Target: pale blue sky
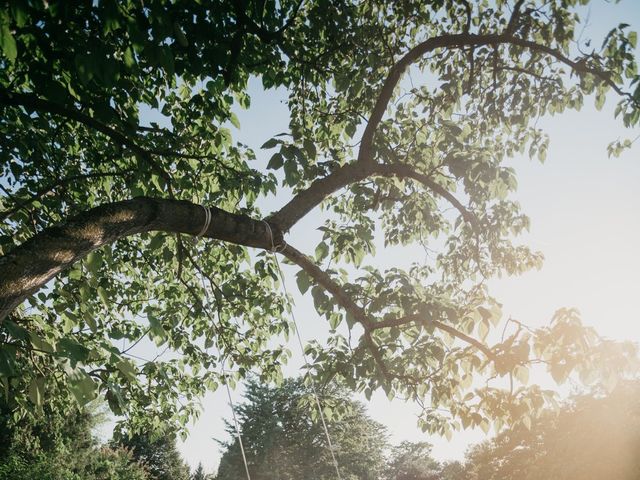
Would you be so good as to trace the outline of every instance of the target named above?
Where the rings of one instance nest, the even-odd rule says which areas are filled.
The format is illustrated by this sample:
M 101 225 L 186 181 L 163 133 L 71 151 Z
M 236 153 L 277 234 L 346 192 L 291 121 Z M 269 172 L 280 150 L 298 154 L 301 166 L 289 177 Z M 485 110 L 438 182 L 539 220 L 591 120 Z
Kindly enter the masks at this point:
M 636 301 L 640 293 L 640 158 L 640 141 L 620 158 L 608 159 L 606 145 L 618 137 L 637 136 L 640 132 L 625 132 L 620 122 L 613 119 L 613 101 L 600 113 L 588 102 L 583 110 L 541 120 L 539 124 L 550 134 L 551 142 L 545 165 L 521 156 L 508 161 L 518 172 L 519 190 L 516 197 L 532 220 L 531 232 L 520 240 L 545 253 L 544 268 L 519 277 L 491 281 L 492 292 L 504 305 L 504 313 L 534 326 L 547 323 L 556 309 L 566 306 L 579 308 L 585 322 L 596 327 L 601 334 L 613 338 L 640 341 L 640 318 Z M 455 435 L 451 441 L 422 434 L 416 426 L 417 407 L 398 401 L 389 402 L 383 394 L 376 394 L 368 405 L 370 414 L 388 427 L 392 440 L 428 440 L 434 444 L 434 454 L 440 459 L 461 458 L 467 445 L 483 438 L 480 432 L 465 432 Z M 259 162 L 265 162 L 271 154 L 259 150 L 260 145 L 276 134 L 287 130 L 288 118 L 284 91 L 262 91 L 258 81 L 251 81 L 251 110 L 239 112 L 241 127 L 237 139 L 256 149 Z M 226 438 L 223 428 L 223 418 L 230 418 L 230 410 L 223 390 L 205 396 L 201 418 L 190 428 L 190 436 L 179 448 L 192 467 L 201 461 L 208 471 L 214 471 L 219 459 L 219 448 L 213 438 Z M 610 28 L 623 21 L 637 27 L 640 23 L 640 0 L 626 0 L 617 5 L 599 0 L 593 3 L 586 35 L 598 40 Z M 315 313 L 310 299 L 298 296 L 292 267 L 285 267 L 288 286 L 296 301 L 295 309 L 304 339 L 324 338 L 328 327 Z M 316 210 L 294 228 L 288 240 L 299 249 L 311 253 L 319 238 L 316 228 L 322 224 L 322 215 Z M 384 252 L 384 265 L 407 264 L 417 255 L 410 249 L 395 249 Z M 285 370 L 294 376 L 303 365 L 296 344 L 290 343 L 295 355 Z M 264 204 L 263 214 L 286 202 L 286 193 Z M 242 400 L 240 389 L 233 393 L 237 401 Z

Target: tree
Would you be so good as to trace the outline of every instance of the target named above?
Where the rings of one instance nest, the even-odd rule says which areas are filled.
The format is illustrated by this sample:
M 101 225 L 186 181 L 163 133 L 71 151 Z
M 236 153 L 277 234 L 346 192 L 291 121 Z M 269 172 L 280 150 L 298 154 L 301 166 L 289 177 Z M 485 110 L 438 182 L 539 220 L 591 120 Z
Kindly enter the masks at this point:
M 21 415 L 10 400 L 0 400 L 0 480 L 29 480 L 35 478 L 46 480 L 149 480 L 143 467 L 135 462 L 128 451 L 121 449 L 112 449 L 98 445 L 92 430 L 101 420 L 101 415 L 96 412 L 95 408 L 79 410 L 70 404 L 65 412 L 58 410 L 57 404 L 45 403 L 35 415 Z
M 328 343 L 310 345 L 315 374 L 324 381 L 336 375 L 365 395 L 379 389 L 425 404 L 422 427 L 448 436 L 454 428 L 530 421 L 553 394 L 526 385 L 530 362 L 543 362 L 559 382 L 576 370 L 585 378 L 622 372 L 630 360 L 583 327 L 572 311 L 560 310 L 549 327 L 531 332 L 519 324 L 507 339 L 493 346 L 485 338 L 501 318 L 499 306 L 486 289 L 485 279 L 540 266 L 541 256 L 513 240 L 529 224 L 513 196 L 517 181 L 503 160 L 521 150 L 544 161 L 548 139 L 533 123 L 541 115 L 579 108 L 591 96 L 599 108 L 609 95 L 618 98 L 617 114 L 628 128 L 638 124 L 640 91 L 634 54 L 637 35 L 622 24 L 587 48 L 578 0 L 470 2 L 466 0 L 279 1 L 193 2 L 52 2 L 13 1 L 0 9 L 0 130 L 2 134 L 0 195 L 0 378 L 25 410 L 35 405 L 52 382 L 82 405 L 101 394 L 116 414 L 126 414 L 132 430 L 155 431 L 163 424 L 183 425 L 197 412 L 199 395 L 227 380 L 219 374 L 222 365 L 241 380 L 251 369 L 264 379 L 277 379 L 288 352 L 274 340 L 292 332 L 283 297 L 278 291 L 277 255 L 296 266 L 299 290 L 309 294 L 330 328 Z M 259 78 L 265 89 L 278 88 L 288 91 L 289 130 L 261 145 L 276 150 L 266 166 L 255 161 L 255 149 L 233 140 L 238 108 L 249 108 L 248 79 Z M 375 241 L 384 245 L 426 246 L 440 253 L 407 269 L 375 267 Z M 292 246 L 288 232 L 320 205 L 326 210 L 318 245 Z M 149 340 L 176 353 L 168 359 L 135 360 L 130 349 Z M 515 377 L 515 391 L 505 391 L 495 382 L 476 390 L 474 380 Z M 281 207 L 263 214 L 268 197 Z M 15 367 L 21 358 L 31 359 L 32 369 Z M 621 141 L 610 148 L 614 154 L 629 143 Z M 208 239 L 197 244 L 187 240 L 195 235 Z M 415 79 L 411 87 L 403 80 L 409 72 Z M 150 122 L 146 110 L 163 121 Z
M 128 435 L 120 432 L 114 442 L 114 446 L 124 448 L 130 452 L 137 463 L 143 465 L 148 474 L 150 480 L 189 480 L 190 476 L 188 466 L 182 458 L 176 447 L 175 436 L 167 435 L 157 438 L 151 438 L 149 435 L 139 434 Z
M 583 395 L 575 397 L 558 411 L 550 411 L 533 424 L 531 429 L 521 428 L 509 429 L 496 437 L 473 448 L 467 453 L 466 478 L 488 480 L 541 480 L 551 478 L 562 480 L 594 480 L 604 478 L 615 480 L 629 480 L 637 478 L 640 471 L 640 463 L 637 453 L 640 448 L 640 396 L 640 385 L 637 381 L 620 385 L 608 395 Z
M 431 445 L 425 442 L 412 443 L 404 440 L 401 444 L 393 448 L 386 474 L 386 478 L 400 480 L 441 480 L 441 467 L 439 463 L 431 457 Z
M 209 477 L 204 473 L 204 469 L 201 463 L 199 463 L 198 466 L 195 471 L 191 476 L 191 480 L 207 480 Z
M 247 385 L 246 402 L 237 407 L 237 414 L 251 477 L 259 480 L 308 478 L 321 479 L 335 479 L 335 469 L 325 434 L 317 412 L 311 390 L 299 380 L 285 380 L 281 387 L 271 387 L 252 382 Z M 346 391 L 334 387 L 327 387 L 319 393 L 322 403 L 334 417 L 329 426 L 331 440 L 342 478 L 363 480 L 378 479 L 383 469 L 386 435 L 384 427 L 368 417 L 362 405 L 349 399 Z M 217 480 L 227 480 L 245 477 L 245 470 L 234 426 L 228 423 L 227 431 L 233 440 L 223 444 L 224 450 L 217 475 Z

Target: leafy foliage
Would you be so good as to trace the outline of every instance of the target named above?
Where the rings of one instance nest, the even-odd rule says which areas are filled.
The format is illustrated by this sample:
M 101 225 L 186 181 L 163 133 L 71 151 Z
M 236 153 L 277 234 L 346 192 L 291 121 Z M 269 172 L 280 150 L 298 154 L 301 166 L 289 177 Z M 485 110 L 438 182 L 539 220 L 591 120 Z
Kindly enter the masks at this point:
M 58 411 L 56 403 L 46 403 L 40 413 L 34 416 L 21 414 L 4 401 L 1 405 L 0 438 L 0 480 L 24 480 L 36 478 L 47 480 L 148 480 L 149 478 L 144 468 L 134 460 L 130 452 L 123 449 L 113 449 L 99 446 L 91 431 L 101 416 L 89 410 L 79 411 L 72 405 L 65 411 Z
M 575 397 L 558 412 L 549 412 L 534 423 L 530 429 L 519 428 L 509 429 L 492 440 L 475 447 L 467 454 L 466 479 L 503 480 L 519 479 L 528 480 L 539 480 L 551 478 L 562 480 L 583 479 L 588 480 L 606 478 L 613 480 L 629 480 L 637 478 L 640 468 L 637 453 L 640 447 L 639 422 L 640 415 L 639 386 L 637 382 L 621 384 L 609 395 L 587 395 Z
M 315 260 L 280 242 L 278 251 L 301 268 L 298 283 L 330 326 L 329 341 L 309 346 L 314 362 L 312 373 L 325 380 L 339 376 L 354 390 L 401 395 L 424 404 L 423 429 L 447 435 L 459 428 L 532 422 L 554 394 L 527 385 L 528 367 L 542 363 L 559 382 L 578 372 L 584 380 L 624 372 L 636 352 L 606 342 L 581 326 L 574 312 L 560 310 L 549 327 L 532 332 L 520 325 L 496 345 L 488 344 L 501 317 L 500 304 L 487 292 L 486 279 L 538 267 L 543 257 L 513 240 L 530 225 L 514 197 L 517 179 L 504 160 L 520 151 L 544 161 L 548 138 L 534 124 L 540 116 L 580 108 L 587 99 L 599 106 L 613 93 L 619 98 L 616 113 L 627 128 L 638 125 L 640 93 L 635 55 L 637 35 L 622 24 L 586 51 L 580 43 L 582 0 L 402 1 L 299 0 L 218 2 L 32 2 L 17 0 L 0 7 L 0 311 L 12 313 L 0 324 L 0 381 L 22 411 L 38 409 L 51 392 L 67 392 L 58 400 L 83 405 L 100 395 L 116 414 L 126 414 L 131 431 L 155 432 L 164 425 L 183 426 L 198 413 L 198 398 L 208 389 L 244 378 L 251 369 L 264 380 L 279 380 L 288 352 L 281 342 L 292 332 L 272 255 L 248 247 L 270 248 L 318 204 L 324 208 L 321 243 L 303 246 Z M 265 89 L 279 88 L 288 92 L 289 130 L 262 145 L 275 151 L 266 167 L 256 160 L 256 148 L 234 141 L 238 108 L 249 109 L 248 79 L 257 77 Z M 193 215 L 168 215 L 168 204 L 185 208 L 205 204 L 233 214 L 212 226 L 217 241 L 193 243 L 184 238 L 198 232 Z M 407 268 L 378 269 L 375 259 L 379 244 L 427 250 L 426 258 Z M 125 231 L 120 224 L 138 218 L 116 209 L 134 197 L 154 215 Z M 135 346 L 154 346 L 166 356 L 137 359 Z M 270 243 L 263 220 L 267 201 L 285 205 L 268 217 Z M 159 228 L 155 220 L 169 216 L 175 228 Z M 62 245 L 56 243 L 64 232 L 74 232 Z M 234 372 L 229 380 L 220 375 L 222 367 Z M 6 307 L 29 297 L 20 309 Z M 508 391 L 502 388 L 507 377 L 515 387 Z M 404 73 L 416 81 L 400 81 Z

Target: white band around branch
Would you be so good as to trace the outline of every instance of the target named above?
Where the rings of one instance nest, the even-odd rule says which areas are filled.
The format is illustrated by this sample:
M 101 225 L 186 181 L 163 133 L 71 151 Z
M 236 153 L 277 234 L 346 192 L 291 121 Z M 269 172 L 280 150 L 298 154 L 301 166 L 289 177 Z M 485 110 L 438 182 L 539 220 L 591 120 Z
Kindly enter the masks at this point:
M 205 221 L 203 226 L 199 233 L 196 235 L 196 239 L 200 238 L 205 234 L 208 229 L 209 228 L 212 216 L 211 211 L 207 206 L 201 205 L 205 212 Z
M 275 252 L 279 252 L 283 251 L 286 247 L 286 242 L 282 239 L 282 243 L 276 246 L 274 241 L 274 237 L 272 229 L 270 225 L 266 220 L 262 220 L 262 221 L 265 225 L 269 234 L 271 244 L 271 248 L 270 251 Z

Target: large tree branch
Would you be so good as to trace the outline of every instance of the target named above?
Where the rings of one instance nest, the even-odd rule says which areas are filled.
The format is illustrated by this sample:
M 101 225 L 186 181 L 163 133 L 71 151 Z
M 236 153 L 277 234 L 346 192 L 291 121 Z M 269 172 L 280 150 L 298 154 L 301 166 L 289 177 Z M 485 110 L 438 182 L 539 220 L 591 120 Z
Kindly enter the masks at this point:
M 451 34 L 433 37 L 417 45 L 404 55 L 390 70 L 370 115 L 363 133 L 357 159 L 360 163 L 374 162 L 373 149 L 373 143 L 374 135 L 393 95 L 395 89 L 406 69 L 425 55 L 439 48 L 457 48 L 469 46 L 478 46 L 505 42 L 508 37 L 502 34 L 478 35 L 467 33 Z
M 286 232 L 302 218 L 329 196 L 339 190 L 351 184 L 356 183 L 370 176 L 372 172 L 370 166 L 355 163 L 351 163 L 338 168 L 325 177 L 316 180 L 306 189 L 296 195 L 284 206 L 279 210 L 270 216 L 269 220 L 278 226 L 281 230 Z
M 368 331 L 373 325 L 366 313 L 360 306 L 356 304 L 340 285 L 339 285 L 324 271 L 313 262 L 307 256 L 287 243 L 281 253 L 287 258 L 296 264 L 306 272 L 316 283 L 333 296 L 338 304 Z
M 511 44 L 533 51 L 546 54 L 571 67 L 578 74 L 591 74 L 608 85 L 621 95 L 635 100 L 612 80 L 607 72 L 588 67 L 582 60 L 574 61 L 556 49 L 514 36 L 520 16 L 520 11 L 523 1 L 519 0 L 515 5 L 507 28 L 504 33 L 481 35 L 467 33 L 443 35 L 431 38 L 411 49 L 392 67 L 385 81 L 367 122 L 361 141 L 356 162 L 340 167 L 327 176 L 312 183 L 310 187 L 300 193 L 269 218 L 284 231 L 288 231 L 293 225 L 327 197 L 339 189 L 362 180 L 376 173 L 380 175 L 391 174 L 392 169 L 396 171 L 398 176 L 406 176 L 416 179 L 450 201 L 463 215 L 467 221 L 472 221 L 471 217 L 449 192 L 418 172 L 408 172 L 409 167 L 382 167 L 375 163 L 373 152 L 373 138 L 378 126 L 381 121 L 396 87 L 406 69 L 426 54 L 440 48 L 451 48 L 476 47 L 484 45 Z
M 640 108 L 640 102 L 631 94 L 623 90 L 611 77 L 610 73 L 606 71 L 588 66 L 585 58 L 581 58 L 577 60 L 573 60 L 565 55 L 560 51 L 552 48 L 546 45 L 539 44 L 535 42 L 510 36 L 509 43 L 526 48 L 533 51 L 546 54 L 552 57 L 571 68 L 575 73 L 582 74 L 588 74 L 592 75 L 597 79 L 611 88 L 619 95 L 627 98 L 633 102 L 636 107 Z
M 270 216 L 269 220 L 278 226 L 281 230 L 286 232 L 302 218 L 329 196 L 342 188 L 373 176 L 407 178 L 417 181 L 427 188 L 448 201 L 460 212 L 464 219 L 472 224 L 475 229 L 479 226 L 476 218 L 452 193 L 425 174 L 416 171 L 412 166 L 400 163 L 387 165 L 379 164 L 363 164 L 356 162 L 340 167 L 327 176 L 313 182 L 310 187 L 298 194 L 279 210 Z
M 477 231 L 479 228 L 478 218 L 472 213 L 450 192 L 427 175 L 417 171 L 409 165 L 398 163 L 397 164 L 383 165 L 376 166 L 375 173 L 382 176 L 395 176 L 399 178 L 407 178 L 412 179 L 420 183 L 424 186 L 449 202 L 453 207 L 457 209 L 465 221 L 469 222 Z
M 387 109 L 396 87 L 406 69 L 425 55 L 440 48 L 450 48 L 476 47 L 484 45 L 513 44 L 534 51 L 544 53 L 569 66 L 577 73 L 586 73 L 591 74 L 609 86 L 617 93 L 630 99 L 638 106 L 637 100 L 615 83 L 607 72 L 587 66 L 585 62 L 580 60 L 574 61 L 558 50 L 548 46 L 524 39 L 515 37 L 521 15 L 520 10 L 525 0 L 518 0 L 515 5 L 506 30 L 502 33 L 479 35 L 466 32 L 459 34 L 450 34 L 433 37 L 417 45 L 404 55 L 391 69 L 384 83 L 365 127 L 362 137 L 357 159 L 360 163 L 374 162 L 373 149 L 373 143 L 375 132 Z
M 375 342 L 371 334 L 370 330 L 373 324 L 362 307 L 356 304 L 340 285 L 337 284 L 326 272 L 321 269 L 305 255 L 287 243 L 281 253 L 304 270 L 315 282 L 332 295 L 338 304 L 359 323 L 364 327 L 364 342 L 368 349 L 372 354 L 377 365 L 387 382 L 392 381 L 393 375 L 388 369 L 381 354 L 379 346 Z
M 6 317 L 15 307 L 62 271 L 87 255 L 92 251 L 121 238 L 146 232 L 157 231 L 195 235 L 203 228 L 205 221 L 205 209 L 200 205 L 184 201 L 140 197 L 135 199 L 103 205 L 87 211 L 73 218 L 64 224 L 46 229 L 0 258 L 0 321 Z M 272 240 L 264 221 L 253 219 L 247 216 L 229 213 L 215 207 L 209 207 L 212 214 L 210 226 L 202 236 L 251 247 L 270 249 Z M 281 233 L 274 224 L 271 228 L 277 244 L 283 242 Z
M 394 377 L 394 373 L 390 372 L 385 364 L 380 352 L 380 348 L 375 342 L 372 336 L 372 332 L 378 329 L 396 327 L 415 322 L 431 325 L 465 342 L 481 351 L 491 360 L 495 360 L 496 357 L 492 350 L 481 342 L 467 335 L 453 327 L 437 320 L 427 319 L 420 315 L 411 315 L 383 321 L 373 321 L 361 306 L 355 303 L 345 290 L 329 276 L 329 274 L 321 269 L 305 255 L 293 247 L 287 244 L 281 253 L 305 271 L 316 283 L 333 296 L 337 303 L 358 322 L 364 327 L 364 342 L 370 350 L 387 381 Z

